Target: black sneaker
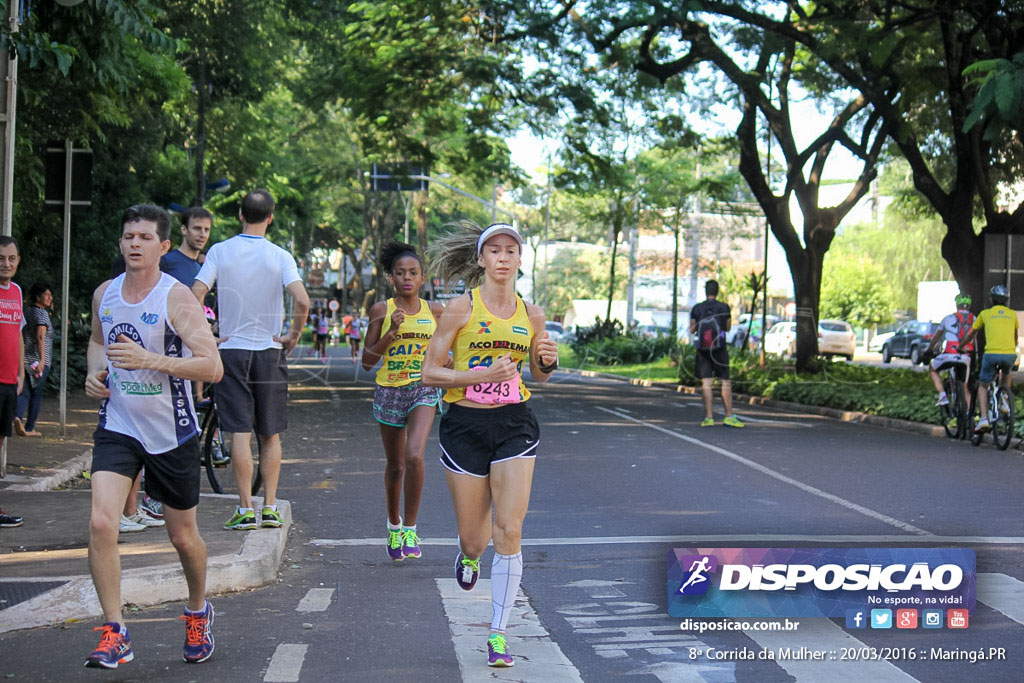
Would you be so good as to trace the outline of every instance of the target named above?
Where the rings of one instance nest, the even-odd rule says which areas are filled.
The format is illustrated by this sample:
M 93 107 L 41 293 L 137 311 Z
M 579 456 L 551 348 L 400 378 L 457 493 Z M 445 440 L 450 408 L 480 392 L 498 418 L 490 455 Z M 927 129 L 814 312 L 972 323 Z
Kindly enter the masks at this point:
M 0 509 L 0 527 L 17 527 L 23 525 L 23 517 L 17 516 L 7 513 Z

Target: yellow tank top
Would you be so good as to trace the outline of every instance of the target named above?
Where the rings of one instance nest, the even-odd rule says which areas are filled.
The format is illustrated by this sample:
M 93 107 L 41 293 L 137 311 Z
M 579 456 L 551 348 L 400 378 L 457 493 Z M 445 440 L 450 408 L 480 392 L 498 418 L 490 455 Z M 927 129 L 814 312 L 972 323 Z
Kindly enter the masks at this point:
M 468 370 L 480 366 L 490 366 L 498 356 L 509 354 L 519 370 L 519 389 L 522 403 L 529 399 L 530 393 L 521 379 L 524 361 L 528 362 L 530 346 L 534 332 L 528 316 L 525 302 L 517 295 L 515 313 L 508 319 L 499 318 L 491 313 L 484 304 L 478 287 L 471 290 L 472 310 L 469 321 L 459 332 L 453 345 L 454 369 L 458 371 Z M 444 400 L 450 404 L 465 399 L 465 388 L 446 389 Z
M 381 386 L 404 386 L 420 380 L 423 357 L 430 339 L 436 327 L 436 322 L 427 301 L 420 299 L 420 308 L 418 313 L 414 315 L 407 314 L 394 339 L 382 355 L 381 365 L 376 374 L 376 383 Z M 386 335 L 390 328 L 392 315 L 397 308 L 394 299 L 386 300 L 386 310 L 380 336 Z

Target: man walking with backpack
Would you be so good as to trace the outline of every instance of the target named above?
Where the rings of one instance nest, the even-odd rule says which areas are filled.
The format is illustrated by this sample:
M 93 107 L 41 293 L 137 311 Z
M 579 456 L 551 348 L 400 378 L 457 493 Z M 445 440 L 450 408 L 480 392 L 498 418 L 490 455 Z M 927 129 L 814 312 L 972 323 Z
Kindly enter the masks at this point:
M 721 393 L 725 411 L 724 425 L 739 428 L 744 427 L 743 423 L 732 414 L 732 401 L 731 382 L 729 378 L 729 361 L 725 335 L 731 326 L 731 311 L 728 305 L 717 300 L 720 285 L 714 280 L 710 280 L 705 283 L 706 300 L 694 306 L 690 313 L 690 331 L 694 338 L 696 350 L 695 359 L 695 376 L 702 381 L 702 397 L 705 417 L 699 426 L 708 427 L 715 425 L 712 409 L 714 377 L 721 378 Z

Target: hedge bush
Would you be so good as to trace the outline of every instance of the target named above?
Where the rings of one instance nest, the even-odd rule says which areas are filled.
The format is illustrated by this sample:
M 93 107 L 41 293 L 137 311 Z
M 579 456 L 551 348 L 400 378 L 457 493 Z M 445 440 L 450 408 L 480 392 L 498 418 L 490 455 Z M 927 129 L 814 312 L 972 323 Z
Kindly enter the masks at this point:
M 936 395 L 927 373 L 901 368 L 883 368 L 839 362 L 818 361 L 812 371 L 797 374 L 789 361 L 772 357 L 767 358 L 765 367 L 760 367 L 757 353 L 730 350 L 730 373 L 734 391 L 807 405 L 821 406 L 932 424 L 941 424 L 935 403 Z M 700 383 L 693 375 L 695 349 L 689 345 L 680 347 L 680 384 L 699 387 Z M 1016 384 L 1014 391 L 1017 416 L 1024 416 L 1024 387 Z M 1024 417 L 1014 424 L 1016 434 L 1024 434 Z

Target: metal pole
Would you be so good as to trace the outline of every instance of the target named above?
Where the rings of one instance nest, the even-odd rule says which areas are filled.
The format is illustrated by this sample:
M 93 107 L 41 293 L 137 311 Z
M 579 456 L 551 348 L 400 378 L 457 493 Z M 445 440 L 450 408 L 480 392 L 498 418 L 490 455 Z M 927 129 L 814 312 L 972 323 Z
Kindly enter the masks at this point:
M 70 247 L 72 167 L 72 143 L 69 138 L 65 144 L 65 171 L 63 221 L 63 254 L 62 277 L 61 316 L 61 365 L 59 407 L 59 420 L 62 438 L 66 438 L 67 410 L 67 363 L 69 340 L 68 307 L 69 287 Z
M 12 235 L 13 178 L 15 141 L 15 122 L 17 95 L 17 73 L 18 61 L 16 52 L 9 54 L 8 50 L 2 50 L 0 54 L 0 73 L 6 70 L 3 146 L 2 165 L 2 198 L 0 198 L 0 234 L 7 236 Z M 14 0 L 9 3 L 9 32 L 13 34 L 19 32 L 20 0 Z

